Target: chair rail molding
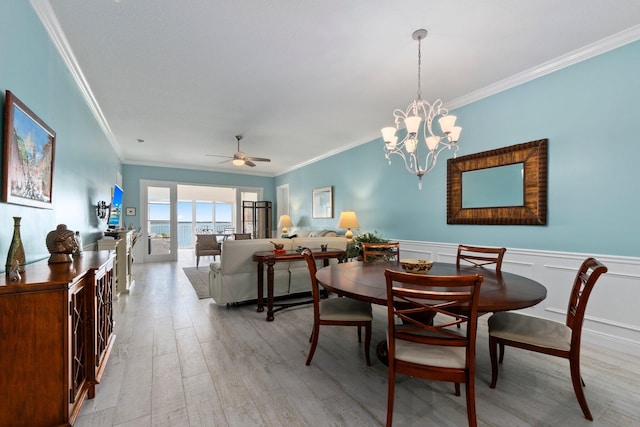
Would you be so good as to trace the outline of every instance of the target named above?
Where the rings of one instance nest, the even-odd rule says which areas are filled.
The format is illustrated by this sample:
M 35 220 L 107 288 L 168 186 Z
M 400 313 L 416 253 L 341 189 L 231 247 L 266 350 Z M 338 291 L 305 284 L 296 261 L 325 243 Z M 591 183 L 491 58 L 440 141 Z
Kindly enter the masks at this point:
M 595 287 L 587 309 L 582 337 L 584 341 L 602 345 L 612 350 L 640 356 L 640 319 L 634 305 L 640 295 L 640 257 L 633 257 L 511 248 L 507 248 L 503 261 L 502 270 L 531 278 L 543 284 L 547 289 L 547 298 L 536 306 L 523 310 L 528 315 L 564 322 L 568 297 L 572 280 L 583 260 L 590 256 L 594 256 L 606 265 L 609 271 L 600 278 L 600 283 Z M 416 241 L 397 239 L 392 240 L 400 242 L 402 258 L 419 258 L 428 259 L 438 262 L 455 263 L 458 244 L 439 242 Z M 463 242 L 467 244 L 482 245 L 482 242 Z

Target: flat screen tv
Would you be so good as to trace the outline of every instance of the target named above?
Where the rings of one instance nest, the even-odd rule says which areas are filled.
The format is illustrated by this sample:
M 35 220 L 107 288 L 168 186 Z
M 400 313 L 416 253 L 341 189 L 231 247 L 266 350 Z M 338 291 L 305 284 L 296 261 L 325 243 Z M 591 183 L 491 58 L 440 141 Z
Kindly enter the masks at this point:
M 108 225 L 109 229 L 116 229 L 120 228 L 121 224 L 122 209 L 123 195 L 123 190 L 118 185 L 114 185 L 113 192 L 109 212 Z

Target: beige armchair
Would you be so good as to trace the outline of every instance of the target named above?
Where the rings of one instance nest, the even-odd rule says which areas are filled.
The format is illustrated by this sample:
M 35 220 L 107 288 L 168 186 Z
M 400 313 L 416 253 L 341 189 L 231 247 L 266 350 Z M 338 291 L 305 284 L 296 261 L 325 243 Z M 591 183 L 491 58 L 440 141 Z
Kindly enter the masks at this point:
M 196 238 L 197 238 L 195 246 L 196 263 L 196 267 L 200 266 L 199 265 L 199 260 L 201 256 L 212 256 L 214 257 L 221 254 L 221 244 L 217 240 L 217 236 L 214 234 L 196 234 Z

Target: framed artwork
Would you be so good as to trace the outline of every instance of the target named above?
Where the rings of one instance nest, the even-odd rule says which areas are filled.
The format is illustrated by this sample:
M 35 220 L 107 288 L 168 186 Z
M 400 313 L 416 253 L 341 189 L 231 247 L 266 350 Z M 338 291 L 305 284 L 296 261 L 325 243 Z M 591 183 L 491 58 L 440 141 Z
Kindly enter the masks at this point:
M 325 187 L 313 189 L 312 196 L 312 218 L 333 218 L 333 188 L 334 187 L 330 186 Z
M 54 131 L 50 128 L 16 97 L 10 91 L 6 91 L 4 141 L 4 152 L 2 202 L 52 209 L 52 191 L 55 145 L 56 136 Z

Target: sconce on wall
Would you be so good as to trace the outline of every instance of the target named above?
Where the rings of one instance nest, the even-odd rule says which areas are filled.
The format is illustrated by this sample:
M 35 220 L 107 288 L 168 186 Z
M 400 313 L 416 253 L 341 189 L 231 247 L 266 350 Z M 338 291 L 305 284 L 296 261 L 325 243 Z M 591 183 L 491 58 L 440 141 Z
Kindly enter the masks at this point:
M 110 205 L 108 205 L 103 201 L 99 201 L 96 207 L 96 212 L 97 216 L 102 222 L 106 222 L 109 213 L 109 209 Z

